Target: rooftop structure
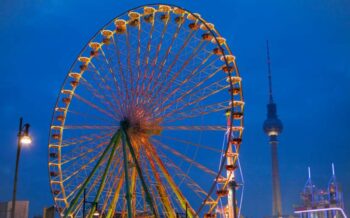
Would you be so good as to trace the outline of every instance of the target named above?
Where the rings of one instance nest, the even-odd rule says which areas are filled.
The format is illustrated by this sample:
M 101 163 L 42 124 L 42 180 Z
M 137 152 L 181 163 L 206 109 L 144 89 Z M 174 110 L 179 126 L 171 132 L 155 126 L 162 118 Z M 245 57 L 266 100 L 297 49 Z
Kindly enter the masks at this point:
M 28 218 L 29 205 L 29 201 L 16 201 L 16 204 L 14 217 L 19 218 Z M 0 202 L 0 218 L 9 218 L 11 217 L 12 201 L 7 201 L 9 202 Z
M 55 216 L 55 210 L 54 206 L 49 207 L 45 208 L 43 210 L 43 218 L 54 218 Z
M 342 193 L 337 182 L 335 174 L 334 164 L 332 164 L 332 175 L 327 188 L 325 189 L 317 189 L 313 183 L 311 179 L 311 172 L 309 167 L 308 170 L 308 179 L 301 194 L 302 203 L 303 204 L 295 208 L 295 213 L 299 214 L 300 218 L 347 218 L 347 217 L 344 211 L 344 205 L 343 200 Z

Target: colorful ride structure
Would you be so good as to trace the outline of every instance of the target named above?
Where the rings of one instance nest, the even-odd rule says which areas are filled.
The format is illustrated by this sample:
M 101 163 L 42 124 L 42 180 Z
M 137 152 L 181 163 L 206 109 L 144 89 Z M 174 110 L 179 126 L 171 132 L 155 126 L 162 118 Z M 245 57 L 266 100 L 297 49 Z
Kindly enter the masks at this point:
M 50 131 L 48 164 L 51 189 L 56 209 L 61 217 L 91 217 L 95 216 L 102 217 L 222 217 L 237 218 L 239 213 L 236 196 L 236 192 L 242 183 L 236 180 L 235 172 L 239 167 L 238 161 L 240 146 L 242 141 L 244 105 L 241 80 L 234 56 L 225 39 L 219 33 L 212 24 L 206 21 L 197 13 L 193 13 L 177 6 L 153 4 L 134 8 L 116 17 L 98 31 L 82 50 L 70 69 L 61 89 L 54 109 Z M 222 136 L 225 132 L 225 145 L 221 148 Z M 88 202 L 92 207 L 85 207 Z
M 332 164 L 332 175 L 326 190 L 321 189 L 317 189 L 311 179 L 311 172 L 309 167 L 308 170 L 308 179 L 301 194 L 302 205 L 295 208 L 295 213 L 300 215 L 300 218 L 347 218 L 344 209 L 343 196 L 338 183 L 336 179 L 335 173 L 334 164 Z

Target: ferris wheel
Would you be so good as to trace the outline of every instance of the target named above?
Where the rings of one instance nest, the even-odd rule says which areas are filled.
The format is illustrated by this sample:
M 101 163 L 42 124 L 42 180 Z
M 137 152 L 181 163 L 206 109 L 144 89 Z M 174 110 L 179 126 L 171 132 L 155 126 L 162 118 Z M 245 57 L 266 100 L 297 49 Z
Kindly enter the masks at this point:
M 235 178 L 239 149 L 242 140 L 244 103 L 242 94 L 241 79 L 234 57 L 224 38 L 216 30 L 213 24 L 206 22 L 200 15 L 175 6 L 167 5 L 148 5 L 135 8 L 122 14 L 111 21 L 96 33 L 82 50 L 72 66 L 61 88 L 54 110 L 50 129 L 49 148 L 49 167 L 50 185 L 56 208 L 61 217 L 92 217 L 96 214 L 100 217 L 212 217 L 220 216 L 234 217 L 236 201 L 234 195 L 236 187 Z M 221 148 L 223 134 L 226 134 L 225 145 Z

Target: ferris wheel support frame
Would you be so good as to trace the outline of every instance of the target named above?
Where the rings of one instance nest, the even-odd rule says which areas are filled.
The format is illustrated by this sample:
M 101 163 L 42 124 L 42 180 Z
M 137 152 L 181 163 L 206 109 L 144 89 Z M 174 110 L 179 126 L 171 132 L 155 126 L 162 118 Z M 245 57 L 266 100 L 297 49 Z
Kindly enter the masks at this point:
M 127 202 L 128 218 L 130 218 L 132 217 L 131 200 L 131 196 L 129 184 L 128 166 L 127 154 L 126 152 L 125 137 L 123 133 L 122 147 L 123 153 L 124 173 L 125 181 L 126 198 Z
M 131 144 L 130 139 L 127 133 L 127 129 L 129 128 L 129 124 L 128 120 L 123 120 L 125 121 L 121 121 L 120 126 L 121 124 L 121 131 L 123 135 L 123 139 L 122 141 L 123 145 L 124 163 L 124 167 L 127 166 L 127 160 L 125 144 L 128 146 L 130 153 L 132 157 L 139 177 L 144 191 L 146 195 L 146 201 L 149 205 L 151 208 L 153 214 L 157 217 L 159 217 L 158 214 L 155 209 L 153 200 L 151 197 L 150 193 L 143 176 L 142 171 L 141 169 L 134 150 Z M 130 216 L 128 212 L 128 217 L 132 218 L 131 213 L 132 215 L 131 210 L 130 188 L 129 190 L 128 188 L 127 193 L 129 193 L 128 206 L 128 210 L 130 210 Z M 128 168 L 125 168 L 125 176 L 127 176 L 127 172 Z M 128 184 L 128 177 L 126 177 L 126 184 Z
M 116 148 L 121 139 L 122 143 L 124 161 L 124 165 L 125 185 L 127 202 L 128 214 L 128 218 L 132 217 L 131 201 L 131 197 L 129 184 L 128 169 L 128 163 L 127 159 L 126 146 L 128 146 L 131 155 L 135 164 L 136 169 L 146 196 L 146 200 L 151 208 L 153 214 L 157 217 L 159 217 L 155 209 L 153 200 L 148 189 L 144 179 L 142 173 L 140 166 L 135 155 L 135 152 L 132 146 L 129 138 L 127 132 L 128 125 L 127 121 L 121 121 L 121 128 L 115 133 L 106 149 L 89 175 L 73 200 L 72 203 L 65 214 L 64 218 L 71 216 L 71 212 L 73 208 L 78 202 L 78 200 L 86 186 L 94 174 L 109 150 L 114 145 L 113 147 L 103 174 L 97 194 L 95 197 L 94 202 L 98 201 L 103 189 L 107 175 L 107 172 L 110 167 Z M 88 216 L 90 218 L 92 217 L 95 211 L 91 210 Z M 109 213 L 110 216 L 113 215 Z M 97 208 L 94 209 L 97 210 Z
M 78 203 L 79 198 L 99 166 L 100 166 L 102 161 L 105 157 L 109 150 L 112 148 L 111 154 L 109 156 L 108 161 L 103 174 L 97 194 L 95 197 L 94 202 L 98 201 L 103 189 L 107 175 L 107 172 L 110 167 L 115 151 L 120 141 L 122 142 L 123 156 L 126 157 L 127 155 L 126 150 L 126 146 L 128 146 L 131 155 L 133 159 L 143 188 L 146 194 L 146 200 L 155 216 L 159 217 L 157 212 L 154 206 L 154 203 L 143 177 L 141 168 L 137 160 L 135 152 L 131 144 L 130 139 L 127 133 L 127 124 L 122 123 L 126 121 L 122 121 L 121 124 L 122 128 L 117 131 L 113 136 L 105 151 L 101 156 L 97 163 L 87 178 L 70 205 L 64 216 L 66 218 L 72 216 L 71 211 L 72 213 L 73 209 Z M 128 218 L 132 218 L 131 196 L 129 182 L 128 167 L 129 169 L 127 158 L 124 158 L 124 174 L 126 194 L 127 202 L 128 214 Z M 177 197 L 185 205 L 181 204 L 185 209 L 191 211 L 187 215 L 191 218 L 196 217 L 193 214 L 193 208 L 188 208 L 188 203 L 186 199 L 182 196 L 180 192 L 175 188 Z M 169 176 L 169 174 L 164 167 L 164 165 L 158 156 L 156 156 L 155 161 L 164 173 Z M 93 217 L 93 214 L 97 208 L 94 208 L 94 210 L 91 210 L 88 215 L 89 218 Z M 106 217 L 111 217 L 113 212 L 110 209 Z M 165 176 L 170 183 L 174 185 L 170 177 Z M 154 151 L 153 148 L 151 148 L 151 151 Z
M 95 173 L 97 169 L 100 165 L 102 161 L 112 146 L 113 144 L 115 149 L 116 145 L 117 147 L 117 143 L 116 142 L 120 140 L 121 134 L 119 130 L 118 132 L 114 134 L 110 142 L 105 150 L 99 159 L 97 163 L 79 190 L 77 194 L 70 205 L 64 216 L 66 218 L 72 215 L 70 214 L 72 210 L 76 205 L 78 202 L 79 197 L 81 196 L 85 188 L 92 177 Z

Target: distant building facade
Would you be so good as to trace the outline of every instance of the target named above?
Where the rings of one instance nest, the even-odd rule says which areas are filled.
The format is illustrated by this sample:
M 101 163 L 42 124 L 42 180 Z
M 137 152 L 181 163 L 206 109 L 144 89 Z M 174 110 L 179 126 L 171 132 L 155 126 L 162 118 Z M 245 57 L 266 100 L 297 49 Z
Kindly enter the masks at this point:
M 28 218 L 29 206 L 29 201 L 16 201 L 15 212 L 15 217 L 18 218 Z M 0 202 L 0 218 L 11 218 L 12 202 L 13 201 L 10 201 L 6 202 Z
M 44 208 L 43 211 L 43 218 L 54 218 L 55 216 L 55 210 L 54 206 L 50 206 L 52 207 Z

